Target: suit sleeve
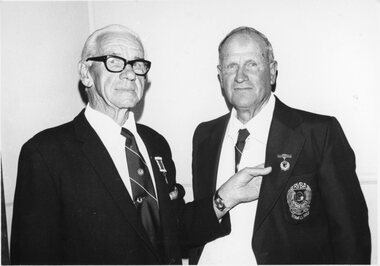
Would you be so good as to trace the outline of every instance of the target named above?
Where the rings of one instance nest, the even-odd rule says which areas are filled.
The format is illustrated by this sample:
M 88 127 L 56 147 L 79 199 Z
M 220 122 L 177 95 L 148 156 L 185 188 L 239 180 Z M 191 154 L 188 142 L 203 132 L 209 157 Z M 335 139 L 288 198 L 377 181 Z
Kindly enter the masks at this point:
M 11 242 L 11 264 L 60 264 L 62 255 L 61 252 L 61 246 L 62 240 L 60 218 L 60 205 L 57 188 L 47 167 L 42 156 L 37 150 L 35 146 L 29 142 L 23 146 L 19 159 L 18 171 L 14 203 Z
M 364 197 L 355 171 L 355 156 L 337 120 L 333 118 L 326 135 L 323 156 L 320 168 L 320 190 L 329 221 L 329 228 L 333 250 L 335 263 L 340 264 L 370 264 L 371 244 L 370 233 L 368 223 L 368 212 Z
M 186 204 L 186 205 L 181 214 L 180 225 L 182 242 L 186 244 L 187 247 L 196 247 L 201 246 L 213 240 L 226 235 L 230 233 L 231 229 L 230 222 L 228 213 L 219 223 L 219 221 L 216 216 L 213 206 L 213 194 L 210 194 L 204 197 L 197 193 L 200 178 L 212 178 L 207 176 L 200 177 L 196 176 L 194 170 L 197 166 L 197 158 L 198 140 L 201 134 L 199 132 L 199 125 L 194 134 L 193 141 L 193 160 L 192 164 L 193 172 L 193 183 L 194 201 Z
M 185 247 L 189 248 L 201 246 L 220 237 L 224 236 L 230 233 L 231 229 L 230 224 L 229 217 L 224 219 L 219 223 L 219 221 L 216 216 L 213 208 L 213 204 L 212 195 L 208 197 L 200 200 L 196 200 L 187 204 L 181 214 L 180 222 L 181 236 L 181 241 Z

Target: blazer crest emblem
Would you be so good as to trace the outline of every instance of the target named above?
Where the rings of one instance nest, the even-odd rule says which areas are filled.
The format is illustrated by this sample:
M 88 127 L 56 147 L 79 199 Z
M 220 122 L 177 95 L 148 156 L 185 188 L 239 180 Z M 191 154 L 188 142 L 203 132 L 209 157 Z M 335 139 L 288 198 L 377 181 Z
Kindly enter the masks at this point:
M 310 187 L 306 183 L 302 182 L 297 182 L 291 186 L 287 193 L 287 201 L 291 215 L 292 218 L 296 220 L 302 220 L 307 217 L 310 213 L 310 207 L 312 196 L 312 191 Z

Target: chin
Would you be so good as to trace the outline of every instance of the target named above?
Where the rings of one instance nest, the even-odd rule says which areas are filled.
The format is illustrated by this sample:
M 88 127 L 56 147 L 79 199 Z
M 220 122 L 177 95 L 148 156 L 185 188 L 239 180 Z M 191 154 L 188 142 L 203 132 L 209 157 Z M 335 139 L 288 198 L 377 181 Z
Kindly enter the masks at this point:
M 129 109 L 135 107 L 139 101 L 135 100 L 137 101 L 126 101 L 120 102 L 113 104 L 119 109 Z
M 232 105 L 238 107 L 244 108 L 251 107 L 255 104 L 255 101 L 246 97 L 240 97 L 237 99 L 233 99 L 231 102 Z

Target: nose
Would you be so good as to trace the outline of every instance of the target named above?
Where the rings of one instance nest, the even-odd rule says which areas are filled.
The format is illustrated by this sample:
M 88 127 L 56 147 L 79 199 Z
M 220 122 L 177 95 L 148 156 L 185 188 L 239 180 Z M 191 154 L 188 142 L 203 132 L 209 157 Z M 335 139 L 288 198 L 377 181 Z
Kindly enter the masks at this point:
M 244 68 L 243 67 L 239 67 L 236 73 L 235 80 L 237 83 L 241 83 L 247 80 L 248 78 L 244 71 Z
M 131 81 L 134 81 L 136 79 L 136 75 L 133 70 L 131 65 L 127 65 L 124 70 L 120 73 L 120 79 L 127 79 Z

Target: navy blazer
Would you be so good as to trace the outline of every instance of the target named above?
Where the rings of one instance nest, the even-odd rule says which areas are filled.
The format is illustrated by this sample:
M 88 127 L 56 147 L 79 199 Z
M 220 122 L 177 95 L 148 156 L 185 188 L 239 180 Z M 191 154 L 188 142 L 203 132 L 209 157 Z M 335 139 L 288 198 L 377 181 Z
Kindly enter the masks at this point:
M 276 98 L 275 107 L 266 149 L 265 166 L 272 166 L 272 173 L 263 177 L 253 231 L 252 244 L 252 248 L 258 264 L 370 264 L 371 244 L 367 208 L 355 170 L 355 156 L 337 120 L 332 117 L 324 116 L 290 108 Z M 229 113 L 220 118 L 200 124 L 195 131 L 193 141 L 193 191 L 195 200 L 207 197 L 215 192 L 218 166 L 222 143 L 229 119 Z M 190 264 L 196 264 L 204 247 L 201 246 L 190 251 Z M 282 155 L 286 155 L 289 168 L 280 165 L 284 160 Z M 294 197 L 300 187 L 304 190 L 299 198 Z
M 176 183 L 175 166 L 172 160 L 170 148 L 165 139 L 151 128 L 137 123 L 137 130 L 146 146 L 152 165 L 159 202 L 162 231 L 162 238 L 165 254 L 160 254 L 149 241 L 131 198 L 110 156 L 102 142 L 85 117 L 83 110 L 72 122 L 40 132 L 23 145 L 20 155 L 14 205 L 11 241 L 11 264 L 182 264 L 180 245 L 186 246 L 190 243 L 203 243 L 228 233 L 217 221 L 212 205 L 212 198 L 184 205 L 182 190 L 177 199 L 171 200 L 169 194 L 176 187 L 184 189 Z M 154 157 L 162 157 L 162 161 L 167 171 L 166 176 L 160 171 Z

